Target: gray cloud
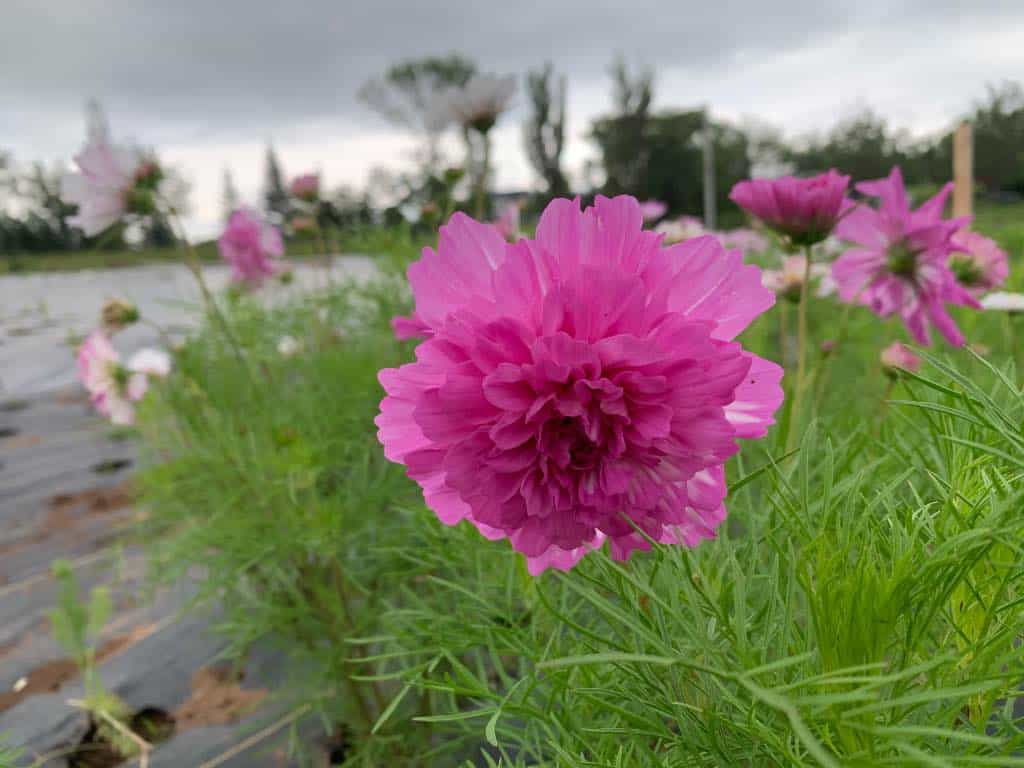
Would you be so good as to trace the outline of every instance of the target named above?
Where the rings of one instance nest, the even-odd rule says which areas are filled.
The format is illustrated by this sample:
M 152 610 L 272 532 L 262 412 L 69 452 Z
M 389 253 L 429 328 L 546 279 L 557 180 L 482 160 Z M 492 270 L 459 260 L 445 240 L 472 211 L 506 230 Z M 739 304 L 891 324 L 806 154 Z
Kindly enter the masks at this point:
M 858 3 L 809 0 L 767 3 L 757 0 L 596 2 L 583 0 L 486 2 L 480 0 L 341 2 L 330 0 L 286 3 L 245 0 L 122 1 L 118 0 L 6 0 L 0 49 L 0 98 L 14 113 L 21 109 L 34 120 L 77 114 L 84 99 L 93 94 L 108 104 L 112 112 L 153 123 L 159 132 L 186 131 L 197 140 L 258 130 L 266 133 L 299 120 L 341 118 L 372 125 L 375 118 L 354 100 L 360 83 L 402 57 L 458 51 L 476 59 L 482 67 L 500 72 L 520 72 L 549 58 L 577 84 L 601 79 L 616 51 L 641 64 L 710 76 L 741 61 L 767 59 L 858 30 L 876 30 L 895 37 L 894 61 L 899 60 L 898 40 L 917 45 L 914 37 L 926 29 L 940 51 L 942 28 L 953 34 L 965 15 L 963 3 L 928 0 L 862 0 Z M 970 20 L 998 24 L 1000 18 L 1023 18 L 1024 8 L 1018 1 L 973 2 Z

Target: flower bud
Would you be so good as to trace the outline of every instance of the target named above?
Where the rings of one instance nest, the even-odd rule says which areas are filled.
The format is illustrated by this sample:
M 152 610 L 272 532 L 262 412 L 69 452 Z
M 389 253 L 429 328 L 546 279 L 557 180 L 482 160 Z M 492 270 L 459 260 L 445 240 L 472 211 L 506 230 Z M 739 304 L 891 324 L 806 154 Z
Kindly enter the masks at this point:
M 111 334 L 137 322 L 140 318 L 140 313 L 136 305 L 122 299 L 114 298 L 106 301 L 102 306 L 100 316 L 102 326 Z

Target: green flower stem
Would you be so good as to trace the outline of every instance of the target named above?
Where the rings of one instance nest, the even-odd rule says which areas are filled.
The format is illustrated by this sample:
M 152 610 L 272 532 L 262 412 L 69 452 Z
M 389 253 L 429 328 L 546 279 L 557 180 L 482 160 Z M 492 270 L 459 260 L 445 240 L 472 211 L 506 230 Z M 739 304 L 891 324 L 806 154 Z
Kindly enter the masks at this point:
M 795 427 L 799 427 L 802 415 L 803 401 L 807 383 L 807 312 L 810 294 L 809 289 L 811 274 L 811 261 L 812 251 L 811 246 L 805 246 L 805 267 L 798 309 L 798 353 L 797 372 L 793 398 L 793 404 L 790 414 L 790 426 L 787 441 L 787 450 L 791 450 L 795 446 L 796 434 Z

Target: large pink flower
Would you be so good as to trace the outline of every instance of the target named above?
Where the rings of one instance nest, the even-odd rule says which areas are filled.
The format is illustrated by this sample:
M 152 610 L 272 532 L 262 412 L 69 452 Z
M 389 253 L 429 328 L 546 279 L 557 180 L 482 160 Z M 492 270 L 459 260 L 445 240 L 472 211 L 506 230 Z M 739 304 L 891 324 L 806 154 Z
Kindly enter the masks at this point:
M 782 398 L 780 367 L 745 351 L 733 338 L 774 302 L 774 295 L 762 286 L 758 267 L 743 265 L 740 252 L 726 252 L 714 237 L 701 237 L 663 249 L 661 235 L 642 230 L 642 214 L 635 199 L 598 197 L 594 206 L 581 212 L 578 201 L 554 200 L 542 214 L 534 239 L 507 244 L 494 228 L 457 213 L 440 231 L 438 250 L 429 249 L 408 269 L 418 319 L 430 337 L 416 348 L 416 362 L 379 373 L 386 394 L 376 421 L 387 458 L 403 464 L 422 488 L 428 506 L 448 525 L 467 519 L 489 538 L 506 538 L 526 556 L 533 574 L 550 567 L 566 569 L 607 538 L 615 558 L 648 546 L 635 527 L 659 541 L 693 546 L 713 535 L 726 514 L 724 462 L 737 451 L 736 439 L 763 437 Z
M 794 245 L 812 245 L 825 239 L 833 230 L 839 218 L 850 178 L 831 169 L 827 173 L 808 178 L 784 177 L 772 180 L 756 179 L 737 183 L 730 192 L 730 199 L 772 229 L 788 238 Z
M 994 240 L 967 229 L 961 229 L 952 236 L 952 243 L 955 249 L 949 260 L 949 265 L 958 283 L 968 289 L 974 296 L 978 297 L 1002 285 L 1008 277 L 1009 271 L 1008 255 L 998 245 Z
M 87 237 L 97 235 L 116 223 L 127 213 L 140 206 L 133 192 L 139 180 L 146 180 L 155 173 L 155 164 L 145 161 L 140 151 L 132 147 L 109 144 L 103 139 L 88 143 L 75 158 L 79 171 L 62 176 L 60 196 L 65 202 L 79 206 L 77 213 L 68 218 L 68 224 L 81 229 Z
M 77 358 L 79 379 L 86 389 L 95 408 L 115 424 L 130 425 L 135 421 L 135 403 L 142 399 L 149 387 L 149 377 L 164 377 L 170 372 L 170 358 L 165 352 L 153 349 L 141 349 L 125 365 L 121 364 L 119 355 L 103 331 L 96 330 L 91 333 L 79 348 Z
M 224 231 L 218 241 L 218 248 L 223 259 L 231 265 L 233 280 L 259 287 L 265 278 L 270 277 L 281 271 L 282 265 L 276 260 L 282 256 L 284 251 L 283 240 L 278 229 L 260 218 L 258 214 L 248 208 L 242 208 L 232 214 Z
M 843 254 L 833 265 L 833 275 L 842 301 L 862 303 L 884 318 L 899 313 L 916 342 L 930 345 L 929 325 L 933 325 L 953 345 L 962 346 L 964 337 L 945 308 L 946 303 L 979 307 L 969 292 L 958 284 L 947 264 L 951 252 L 956 249 L 950 238 L 965 223 L 964 219 L 942 220 L 943 208 L 952 188 L 950 183 L 916 210 L 911 210 L 899 168 L 893 168 L 888 178 L 857 184 L 857 191 L 880 199 L 878 210 L 865 205 L 853 207 L 837 226 L 837 236 L 858 245 Z

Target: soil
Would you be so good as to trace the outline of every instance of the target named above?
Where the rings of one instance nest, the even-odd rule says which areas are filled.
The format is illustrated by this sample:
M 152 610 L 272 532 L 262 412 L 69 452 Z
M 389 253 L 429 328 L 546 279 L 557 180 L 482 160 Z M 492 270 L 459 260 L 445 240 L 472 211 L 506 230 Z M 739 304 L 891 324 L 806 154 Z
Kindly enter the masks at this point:
M 99 474 L 110 474 L 132 466 L 133 462 L 131 459 L 110 459 L 99 462 L 91 467 L 93 472 Z
M 119 765 L 129 758 L 118 751 L 105 739 L 95 723 L 90 720 L 89 728 L 79 742 L 75 751 L 68 756 L 67 764 L 69 768 L 112 768 Z M 126 726 L 133 732 L 152 745 L 168 740 L 175 731 L 175 721 L 166 711 L 153 707 L 147 707 L 135 713 Z
M 51 497 L 49 505 L 51 511 L 67 511 L 84 506 L 89 513 L 101 514 L 118 510 L 128 506 L 134 501 L 129 483 L 125 482 L 111 487 L 87 489 L 76 493 L 60 493 Z
M 210 725 L 224 725 L 233 723 L 259 706 L 267 696 L 266 688 L 244 689 L 240 686 L 241 676 L 234 673 L 229 665 L 216 665 L 199 669 L 193 675 L 190 696 L 173 715 L 179 731 L 194 727 Z
M 7 437 L 0 441 L 0 449 L 16 450 L 34 447 L 38 445 L 42 442 L 42 438 L 37 435 L 16 435 Z
M 31 671 L 25 678 L 27 684 L 18 691 L 13 690 L 0 692 L 0 712 L 14 707 L 27 697 L 38 694 L 56 692 L 66 683 L 76 678 L 79 673 L 78 667 L 73 660 L 65 658 L 49 662 Z M 154 625 L 139 625 L 129 632 L 110 639 L 97 649 L 96 658 L 97 664 L 138 642 L 150 634 Z

